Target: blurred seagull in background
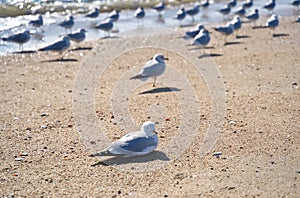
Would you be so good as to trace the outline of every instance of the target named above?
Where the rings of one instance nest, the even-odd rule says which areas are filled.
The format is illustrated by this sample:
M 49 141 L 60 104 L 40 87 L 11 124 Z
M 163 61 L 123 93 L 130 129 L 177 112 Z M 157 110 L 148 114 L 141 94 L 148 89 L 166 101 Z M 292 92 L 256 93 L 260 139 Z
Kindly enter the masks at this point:
M 165 10 L 165 4 L 163 1 L 152 7 L 154 9 L 159 13 L 159 17 L 163 16 L 161 14 L 161 12 Z
M 214 29 L 219 32 L 223 35 L 224 35 L 224 45 L 226 45 L 227 41 L 227 37 L 233 33 L 234 31 L 233 25 L 229 22 L 229 24 L 228 22 L 225 26 L 221 26 L 214 28 Z
M 234 32 L 235 30 L 236 38 L 238 38 L 239 37 L 238 32 L 241 27 L 242 24 L 239 16 L 235 16 L 230 22 L 233 26 Z
M 204 48 L 205 48 L 205 47 L 210 41 L 210 35 L 208 31 L 204 28 L 198 33 L 200 34 L 197 34 L 193 40 L 192 45 L 199 45 Z
M 237 3 L 236 0 L 232 0 L 228 3 L 228 7 L 233 8 L 231 7 L 235 7 Z
M 187 15 L 191 16 L 193 23 L 195 21 L 194 16 L 198 14 L 200 10 L 200 5 L 198 4 L 197 3 L 194 7 L 190 8 L 187 9 L 186 12 Z
M 160 54 L 156 54 L 153 58 L 144 65 L 141 71 L 137 75 L 130 78 L 130 80 L 135 79 L 139 79 L 143 81 L 146 81 L 149 77 L 154 78 L 153 87 L 155 87 L 155 82 L 157 77 L 161 75 L 165 71 L 166 65 L 164 61 L 164 60 L 168 60 L 168 58 L 166 58 L 162 55 Z
M 243 5 L 244 8 L 247 9 L 252 7 L 253 5 L 253 0 L 247 0 Z
M 256 9 L 253 11 L 248 15 L 246 17 L 248 20 L 254 22 L 254 27 L 256 25 L 256 21 L 259 17 L 259 13 L 258 9 Z
M 223 15 L 223 21 L 225 18 L 225 16 L 229 14 L 231 10 L 231 9 L 228 5 L 224 5 L 226 6 L 222 8 L 218 11 Z
M 79 29 L 78 31 L 68 34 L 67 35 L 67 36 L 69 39 L 78 43 L 83 41 L 86 37 L 86 32 L 88 32 L 84 29 Z
M 205 0 L 201 2 L 200 6 L 204 9 L 208 8 L 210 4 L 209 0 Z
M 59 26 L 60 26 L 66 29 L 66 30 L 71 29 L 72 29 L 72 28 L 74 24 L 74 17 L 73 16 L 69 16 L 67 19 L 60 23 L 59 22 Z
M 41 14 L 40 16 L 39 14 L 38 19 L 34 20 L 32 20 L 28 23 L 34 27 L 38 28 L 42 26 L 43 26 L 43 18 Z
M 263 8 L 268 10 L 269 12 L 273 12 L 273 8 L 274 9 L 276 5 L 276 1 L 275 0 L 271 0 L 271 1 L 264 5 Z
M 238 7 L 234 12 L 234 14 L 239 15 L 241 17 L 245 15 L 246 11 L 244 7 L 242 6 Z
M 182 8 L 178 10 L 175 17 L 173 18 L 179 21 L 181 27 L 181 22 L 186 16 L 186 12 L 184 8 L 182 6 Z
M 140 131 L 133 132 L 129 133 L 122 137 L 118 140 L 110 144 L 104 151 L 90 155 L 90 157 L 103 156 L 109 156 L 124 157 L 124 158 L 144 155 L 148 154 L 152 152 L 157 148 L 158 144 L 158 137 L 155 130 L 155 123 L 150 121 L 146 121 L 148 122 L 144 122 L 142 126 Z
M 63 38 L 43 48 L 39 49 L 39 51 L 53 51 L 58 52 L 61 57 L 62 60 L 63 58 L 63 52 L 69 48 L 71 44 L 70 41 L 71 40 L 67 37 L 63 37 Z
M 107 37 L 110 37 L 110 31 L 111 31 L 113 27 L 113 23 L 111 19 L 109 18 L 107 18 L 107 19 L 101 22 L 94 27 L 103 31 L 107 32 Z
M 19 44 L 19 48 L 22 52 L 23 50 L 23 45 L 30 40 L 31 37 L 30 34 L 29 30 L 26 30 L 26 31 L 9 36 L 10 37 L 1 38 L 3 41 L 16 43 Z
M 99 16 L 100 12 L 101 11 L 97 8 L 95 8 L 94 11 L 93 11 L 86 15 L 86 17 L 93 18 L 97 18 Z
M 276 27 L 278 27 L 279 23 L 278 16 L 274 14 L 267 20 L 267 21 L 265 25 L 265 27 L 269 28 L 272 32 L 274 32 Z M 275 33 L 271 34 L 274 35 L 274 34 Z
M 143 25 L 143 19 L 145 16 L 145 12 L 143 7 L 138 7 L 134 14 L 134 15 L 138 20 L 138 26 L 140 23 L 139 22 L 141 21 L 141 25 Z
M 201 24 L 198 24 L 196 27 L 191 30 L 187 31 L 183 37 L 185 39 L 194 38 L 198 33 L 199 35 L 199 32 L 205 27 Z

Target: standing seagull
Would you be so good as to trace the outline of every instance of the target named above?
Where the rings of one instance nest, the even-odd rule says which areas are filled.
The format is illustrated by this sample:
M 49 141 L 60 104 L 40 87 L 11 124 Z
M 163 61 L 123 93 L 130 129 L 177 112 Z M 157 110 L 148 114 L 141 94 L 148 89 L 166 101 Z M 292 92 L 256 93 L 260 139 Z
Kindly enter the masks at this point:
M 252 7 L 253 5 L 253 0 L 247 0 L 243 5 L 244 8 L 247 9 Z
M 146 81 L 149 77 L 154 78 L 153 87 L 155 87 L 155 82 L 157 77 L 159 76 L 165 71 L 166 65 L 164 61 L 164 60 L 168 60 L 168 58 L 166 58 L 162 55 L 160 54 L 156 54 L 153 58 L 144 65 L 141 71 L 137 75 L 130 78 L 130 80 L 133 79 L 139 79 L 143 81 Z
M 229 24 L 226 24 L 226 26 L 222 26 L 215 28 L 214 29 L 219 32 L 223 35 L 224 35 L 224 45 L 226 45 L 227 41 L 227 37 L 233 33 L 234 31 L 233 25 L 231 23 L 227 23 Z
M 28 23 L 31 25 L 37 28 L 41 27 L 43 24 L 43 18 L 41 14 L 40 16 L 39 14 L 38 19 L 34 20 L 32 20 Z
M 267 11 L 272 12 L 276 5 L 276 4 L 275 0 L 271 0 L 271 1 L 264 5 L 263 8 L 269 10 Z
M 62 60 L 63 58 L 62 54 L 63 52 L 63 51 L 67 50 L 70 46 L 71 45 L 70 40 L 68 37 L 62 37 L 64 38 L 50 45 L 43 48 L 39 49 L 39 51 L 54 51 L 58 52 L 61 57 Z
M 248 20 L 254 22 L 254 27 L 256 25 L 256 21 L 259 17 L 259 13 L 258 9 L 256 9 L 247 16 L 246 17 Z
M 67 31 L 67 29 L 71 29 L 73 27 L 74 23 L 74 17 L 73 16 L 69 16 L 69 18 L 68 18 L 62 22 L 58 24 L 60 25 L 58 26 L 60 26 L 66 29 Z
M 223 21 L 225 18 L 225 16 L 229 14 L 231 10 L 230 6 L 226 5 L 226 6 L 220 9 L 219 11 L 223 16 Z
M 175 17 L 174 18 L 174 19 L 179 20 L 180 25 L 181 27 L 181 22 L 186 16 L 186 12 L 184 8 L 182 6 L 182 8 L 177 11 L 179 12 L 177 12 Z
M 199 32 L 205 27 L 201 24 L 198 24 L 196 27 L 191 30 L 187 31 L 183 37 L 185 39 L 194 38 L 198 33 L 199 35 Z
M 93 11 L 86 15 L 86 17 L 93 18 L 97 18 L 99 16 L 100 12 L 98 8 L 95 8 L 94 11 Z
M 19 44 L 19 48 L 22 52 L 23 48 L 23 44 L 24 44 L 30 40 L 30 32 L 27 30 L 25 31 L 24 32 L 12 35 L 6 38 L 1 38 L 3 41 L 12 42 Z
M 161 15 L 162 17 L 161 12 L 164 11 L 165 7 L 165 3 L 164 2 L 160 2 L 160 3 L 156 5 L 153 7 L 152 8 L 156 10 L 159 14 L 159 17 L 161 17 Z
M 231 7 L 235 7 L 237 3 L 236 0 L 232 0 L 228 3 L 228 7 L 233 8 Z
M 77 31 L 69 34 L 67 36 L 69 39 L 78 43 L 83 41 L 86 37 L 86 32 L 88 32 L 84 29 L 81 29 Z
M 158 137 L 155 131 L 155 123 L 154 123 L 150 121 L 146 121 L 148 122 L 144 122 L 142 126 L 140 131 L 133 132 L 129 133 L 122 137 L 118 140 L 110 144 L 108 148 L 101 152 L 90 155 L 90 157 L 103 156 L 111 156 L 124 157 L 124 158 L 144 155 L 148 154 L 152 152 L 157 148 L 158 144 Z
M 207 31 L 204 27 L 194 39 L 192 43 L 192 45 L 199 45 L 204 48 L 205 48 L 205 47 L 210 41 L 210 35 L 208 31 Z
M 140 24 L 139 21 L 141 21 L 141 25 L 143 25 L 143 19 L 145 16 L 145 12 L 143 7 L 141 7 L 137 8 L 137 9 L 134 14 L 134 15 L 138 20 L 138 26 Z
M 201 2 L 201 7 L 204 9 L 208 8 L 210 4 L 209 0 L 205 0 Z
M 265 27 L 272 29 L 270 30 L 274 32 L 276 27 L 279 25 L 279 21 L 277 16 L 273 14 L 267 21 L 265 25 Z M 271 34 L 274 35 L 274 34 L 275 33 Z
M 238 32 L 241 27 L 242 24 L 239 16 L 235 16 L 231 21 L 230 23 L 233 25 L 233 28 L 236 33 L 236 38 L 239 38 Z
M 113 10 L 113 11 L 109 13 L 108 18 L 110 18 L 112 22 L 117 22 L 119 18 L 120 14 L 119 15 L 120 11 L 118 10 Z
M 234 12 L 234 14 L 239 15 L 241 17 L 245 15 L 246 11 L 244 7 L 245 6 L 241 6 L 237 8 Z
M 193 23 L 195 21 L 194 18 L 194 16 L 198 14 L 200 10 L 200 6 L 198 4 L 196 5 L 194 7 L 190 8 L 189 7 L 186 11 L 186 15 L 187 13 L 190 17 L 191 16 Z
M 101 30 L 107 32 L 107 37 L 111 36 L 110 35 L 110 31 L 111 31 L 113 27 L 113 23 L 111 19 L 109 18 L 101 22 L 97 25 L 94 27 Z

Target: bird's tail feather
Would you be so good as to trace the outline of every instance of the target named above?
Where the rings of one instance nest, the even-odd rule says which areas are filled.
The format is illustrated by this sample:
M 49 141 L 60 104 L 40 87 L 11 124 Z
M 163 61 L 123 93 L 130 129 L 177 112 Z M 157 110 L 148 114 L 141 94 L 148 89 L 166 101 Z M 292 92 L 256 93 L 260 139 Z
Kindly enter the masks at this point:
M 147 80 L 149 77 L 148 76 L 144 76 L 140 74 L 137 75 L 132 77 L 131 76 L 130 80 L 137 79 L 139 79 L 143 81 Z
M 101 152 L 89 155 L 90 157 L 103 156 L 113 156 L 115 155 L 108 151 L 104 151 L 102 152 Z

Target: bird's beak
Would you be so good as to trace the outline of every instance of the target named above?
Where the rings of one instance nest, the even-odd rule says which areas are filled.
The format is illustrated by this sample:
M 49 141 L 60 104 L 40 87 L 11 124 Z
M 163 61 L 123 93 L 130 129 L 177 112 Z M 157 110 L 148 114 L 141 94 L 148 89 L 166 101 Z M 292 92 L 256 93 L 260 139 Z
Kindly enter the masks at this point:
M 165 57 L 164 60 L 169 60 L 169 58 Z
M 158 132 L 154 130 L 154 133 L 157 134 L 158 134 Z

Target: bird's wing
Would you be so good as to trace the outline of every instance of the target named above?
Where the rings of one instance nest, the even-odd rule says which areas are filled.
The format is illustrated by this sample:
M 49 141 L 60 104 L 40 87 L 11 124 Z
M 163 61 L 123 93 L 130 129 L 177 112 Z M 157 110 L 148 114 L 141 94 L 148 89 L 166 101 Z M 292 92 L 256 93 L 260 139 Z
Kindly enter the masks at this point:
M 157 76 L 162 74 L 165 69 L 165 65 L 164 63 L 160 63 L 154 60 L 150 60 L 152 61 L 147 62 L 144 66 L 141 72 L 139 73 L 143 76 Z
M 41 49 L 42 51 L 45 50 L 43 51 L 52 50 L 58 51 L 62 50 L 67 47 L 67 44 L 62 40 L 63 41 L 59 41 L 53 44 Z

